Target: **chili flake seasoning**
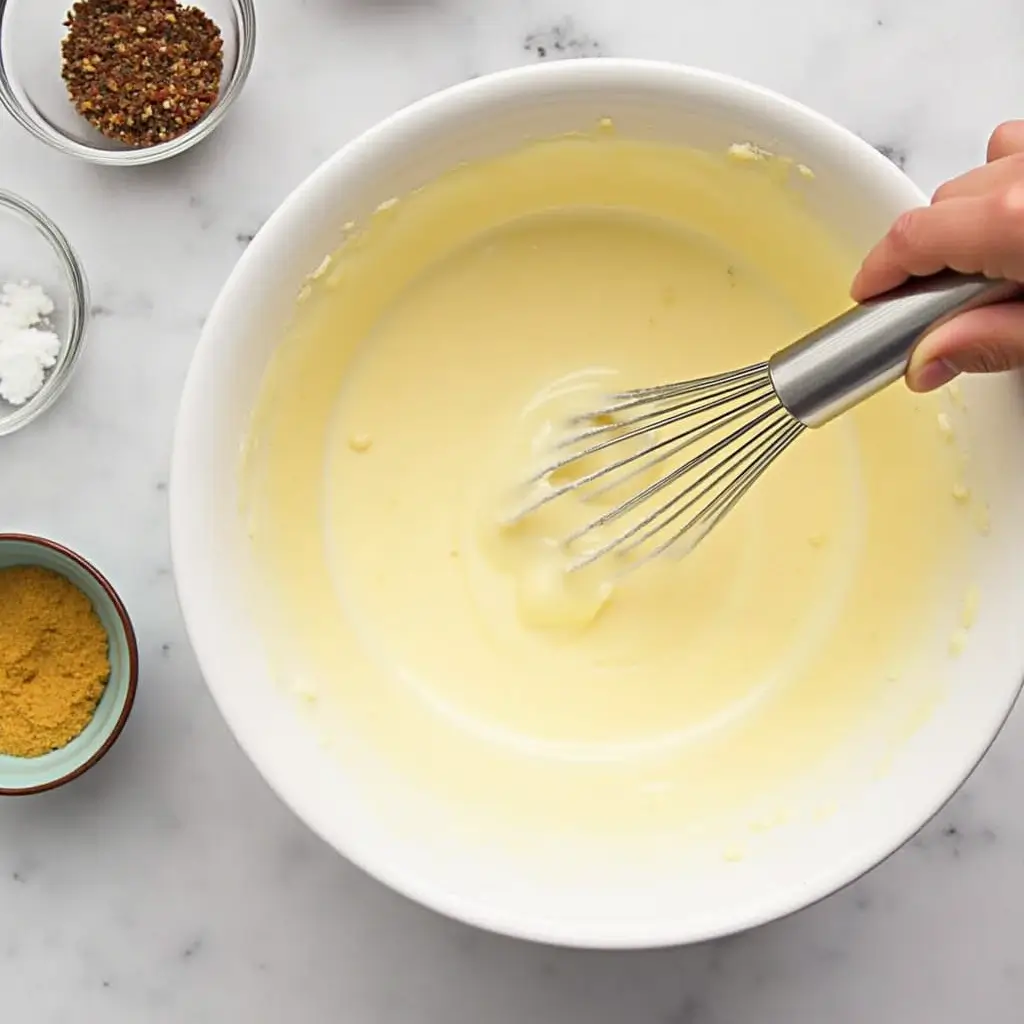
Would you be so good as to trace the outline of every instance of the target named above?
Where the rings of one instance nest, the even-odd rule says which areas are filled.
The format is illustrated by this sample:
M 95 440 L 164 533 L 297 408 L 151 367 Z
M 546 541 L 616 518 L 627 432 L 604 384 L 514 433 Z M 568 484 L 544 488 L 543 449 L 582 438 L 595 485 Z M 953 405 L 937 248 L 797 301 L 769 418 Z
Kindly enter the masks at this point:
M 64 23 L 69 30 L 62 43 L 62 76 L 76 110 L 104 136 L 132 147 L 148 147 L 174 139 L 196 125 L 217 101 L 223 69 L 223 41 L 219 27 L 201 10 L 169 0 L 77 0 Z

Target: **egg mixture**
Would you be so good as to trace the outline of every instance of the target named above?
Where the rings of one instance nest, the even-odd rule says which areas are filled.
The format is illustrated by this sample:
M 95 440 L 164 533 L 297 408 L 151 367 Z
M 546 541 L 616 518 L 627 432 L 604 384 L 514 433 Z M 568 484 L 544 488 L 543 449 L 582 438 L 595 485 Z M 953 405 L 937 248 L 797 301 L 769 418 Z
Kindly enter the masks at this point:
M 603 570 L 567 575 L 557 541 L 589 512 L 571 496 L 510 527 L 507 497 L 543 465 L 552 431 L 575 411 L 598 405 L 606 392 L 703 376 L 755 363 L 846 307 L 856 254 L 841 250 L 800 202 L 810 174 L 599 133 L 536 143 L 495 159 L 459 168 L 377 212 L 313 275 L 265 378 L 242 478 L 268 648 L 283 683 L 308 698 L 325 741 L 366 775 L 405 779 L 415 799 L 438 800 L 475 821 L 515 822 L 523 828 L 645 832 L 686 829 L 726 809 L 742 809 L 812 773 L 878 713 L 934 619 L 966 530 L 950 492 L 957 470 L 953 450 L 936 426 L 935 403 L 896 386 L 822 430 L 806 432 L 711 535 L 688 558 L 652 564 L 620 581 Z

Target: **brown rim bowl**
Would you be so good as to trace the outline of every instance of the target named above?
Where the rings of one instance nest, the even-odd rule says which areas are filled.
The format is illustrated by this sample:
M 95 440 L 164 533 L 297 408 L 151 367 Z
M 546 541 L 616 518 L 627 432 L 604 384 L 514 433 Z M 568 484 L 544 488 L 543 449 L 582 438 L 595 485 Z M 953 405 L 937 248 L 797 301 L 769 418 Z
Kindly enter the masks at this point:
M 31 565 L 55 571 L 69 580 L 90 599 L 108 636 L 111 673 L 94 715 L 82 733 L 63 747 L 38 757 L 28 758 L 0 755 L 0 796 L 24 796 L 55 789 L 81 776 L 103 758 L 121 734 L 134 704 L 139 676 L 138 645 L 133 625 L 124 604 L 111 584 L 89 561 L 61 544 L 38 536 L 0 532 L 0 570 L 16 566 Z

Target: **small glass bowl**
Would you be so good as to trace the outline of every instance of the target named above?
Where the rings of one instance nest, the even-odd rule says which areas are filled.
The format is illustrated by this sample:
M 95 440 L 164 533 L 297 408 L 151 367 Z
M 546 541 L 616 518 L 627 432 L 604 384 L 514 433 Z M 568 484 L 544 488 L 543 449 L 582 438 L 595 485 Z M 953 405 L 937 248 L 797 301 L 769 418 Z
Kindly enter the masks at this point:
M 51 406 L 67 387 L 83 346 L 89 313 L 89 294 L 87 282 L 79 260 L 64 235 L 55 224 L 33 205 L 13 194 L 0 190 L 0 286 L 7 282 L 27 282 L 40 285 L 53 301 L 55 308 L 47 324 L 60 337 L 61 346 L 55 365 L 48 370 L 41 390 L 23 405 L 13 406 L 0 397 L 0 436 L 12 433 L 30 423 Z
M 27 131 L 60 151 L 94 163 L 118 166 L 134 166 L 154 163 L 182 153 L 213 132 L 241 92 L 251 68 L 255 50 L 256 24 L 254 0 L 190 0 L 187 5 L 200 7 L 219 26 L 223 39 L 224 69 L 219 96 L 215 104 L 191 130 L 168 142 L 144 148 L 131 148 L 101 135 L 73 108 L 62 75 L 61 43 L 67 31 L 64 24 L 73 0 L 0 0 L 0 102 Z

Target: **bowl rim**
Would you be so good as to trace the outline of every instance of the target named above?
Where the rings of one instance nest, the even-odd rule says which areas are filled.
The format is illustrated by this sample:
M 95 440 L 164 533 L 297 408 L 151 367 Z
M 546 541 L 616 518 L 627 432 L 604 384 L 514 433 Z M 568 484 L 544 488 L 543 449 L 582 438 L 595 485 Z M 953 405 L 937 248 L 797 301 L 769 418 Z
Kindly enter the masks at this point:
M 12 83 L 17 80 L 9 71 L 4 59 L 3 42 L 5 15 L 17 0 L 0 0 L 0 103 L 23 129 L 40 141 L 63 153 L 98 165 L 127 167 L 149 165 L 180 155 L 213 133 L 232 107 L 246 84 L 255 58 L 257 26 L 255 0 L 230 0 L 237 26 L 238 42 L 238 56 L 230 78 L 223 84 L 215 104 L 201 120 L 185 133 L 167 142 L 138 149 L 108 150 L 70 139 L 48 123 L 37 118 L 22 103 Z
M 712 923 L 669 920 L 621 929 L 612 922 L 584 926 L 535 914 L 495 910 L 433 885 L 411 866 L 394 864 L 348 826 L 329 826 L 323 813 L 264 753 L 264 742 L 238 719 L 234 690 L 218 652 L 217 631 L 200 615 L 200 568 L 192 551 L 193 489 L 201 489 L 196 456 L 201 439 L 192 423 L 202 419 L 202 380 L 221 353 L 219 336 L 230 331 L 229 313 L 253 268 L 277 234 L 330 181 L 361 154 L 398 139 L 412 125 L 473 102 L 504 97 L 544 79 L 549 87 L 559 83 L 602 82 L 609 86 L 640 81 L 676 88 L 680 93 L 706 91 L 747 104 L 768 106 L 776 116 L 788 116 L 871 168 L 880 183 L 905 196 L 907 205 L 926 203 L 927 197 L 900 169 L 852 131 L 802 103 L 763 86 L 723 73 L 670 62 L 628 58 L 596 58 L 510 68 L 451 86 L 400 109 L 348 141 L 310 173 L 277 207 L 252 245 L 239 259 L 214 303 L 193 356 L 182 392 L 172 446 L 169 499 L 172 564 L 183 620 L 206 684 L 231 733 L 273 791 L 313 832 L 359 868 L 394 891 L 448 917 L 506 936 L 554 945 L 593 949 L 636 949 L 661 948 L 720 938 L 790 916 L 845 888 L 889 858 L 934 817 L 972 774 L 1002 729 L 1024 687 L 1024 666 L 1016 666 L 1019 681 L 1006 701 L 993 702 L 990 728 L 979 735 L 970 753 L 947 772 L 948 778 L 898 823 L 888 825 L 850 857 L 834 861 L 800 885 L 774 890 L 743 913 L 733 912 Z
M 6 212 L 18 217 L 35 229 L 50 246 L 64 270 L 69 298 L 69 323 L 58 360 L 40 390 L 24 405 L 0 418 L 0 437 L 12 434 L 31 423 L 44 413 L 58 400 L 69 384 L 85 344 L 90 315 L 90 290 L 82 262 L 63 231 L 37 206 L 15 193 L 0 188 L 0 213 Z
M 11 788 L 0 786 L 0 796 L 31 796 L 59 788 L 79 777 L 94 766 L 107 754 L 121 734 L 133 708 L 137 692 L 139 672 L 139 656 L 137 638 L 131 619 L 121 599 L 111 583 L 93 564 L 76 552 L 58 542 L 36 535 L 6 532 L 0 534 L 0 546 L 11 541 L 52 551 L 85 571 L 104 591 L 119 619 L 128 650 L 129 669 L 124 702 L 117 718 L 101 746 L 86 760 L 67 773 L 49 782 L 32 786 Z

